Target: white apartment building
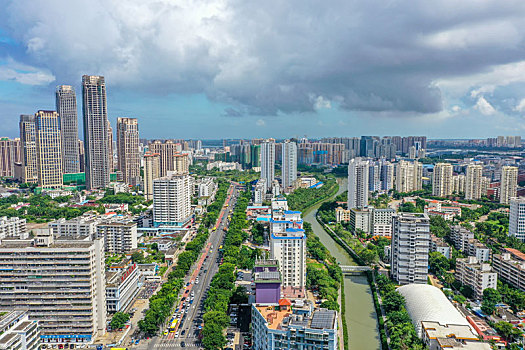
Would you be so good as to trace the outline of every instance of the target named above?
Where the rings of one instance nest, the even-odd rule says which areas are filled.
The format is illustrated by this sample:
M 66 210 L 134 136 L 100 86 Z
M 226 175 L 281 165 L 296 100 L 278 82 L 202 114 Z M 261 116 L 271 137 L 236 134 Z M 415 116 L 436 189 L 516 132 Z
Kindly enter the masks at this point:
M 386 208 L 382 209 L 378 208 L 371 208 L 371 233 L 375 236 L 391 236 L 392 232 L 392 223 L 393 217 L 396 212 L 393 208 Z
M 470 256 L 476 257 L 476 259 L 480 262 L 487 262 L 491 260 L 491 252 L 490 248 L 489 248 L 477 240 L 475 239 L 470 239 L 468 242 L 467 255 Z
M 416 191 L 422 189 L 422 177 L 423 171 L 422 164 L 416 161 L 412 162 L 401 160 L 396 166 L 395 187 L 398 192 L 404 193 Z
M 275 178 L 275 139 L 268 139 L 263 141 L 260 145 L 261 149 L 261 171 L 260 178 L 266 180 L 266 186 L 270 186 Z M 265 188 L 268 190 L 268 187 Z
M 160 177 L 161 165 L 161 158 L 159 153 L 151 153 L 149 152 L 144 155 L 143 163 L 144 161 L 144 172 L 143 189 L 144 195 L 146 200 L 153 200 L 153 181 Z
M 431 233 L 430 250 L 432 252 L 438 252 L 440 253 L 448 259 L 452 259 L 452 254 L 450 246 L 446 243 L 445 243 L 443 239 L 432 234 Z
M 525 198 L 511 198 L 510 201 L 509 231 L 509 235 L 517 238 L 524 242 L 525 238 Z
M 106 325 L 106 314 L 104 250 L 104 243 L 102 239 L 91 240 L 87 239 L 66 240 L 62 239 L 54 240 L 53 235 L 37 236 L 32 240 L 3 240 L 0 245 L 0 303 L 0 309 L 13 309 L 22 308 L 28 310 L 30 319 L 39 321 L 43 343 L 58 344 L 84 344 L 92 342 L 96 336 L 104 334 Z
M 509 204 L 511 199 L 517 197 L 517 188 L 518 168 L 513 166 L 503 166 L 502 168 L 500 186 L 499 194 L 500 196 L 500 203 L 505 204 Z
M 29 314 L 27 310 L 23 309 L 16 310 L 0 310 L 0 349 L 19 350 L 40 350 L 41 344 L 39 325 L 37 320 L 29 320 Z
M 371 192 L 380 191 L 381 189 L 381 165 L 377 162 L 371 162 L 369 165 L 369 177 L 368 175 L 369 191 Z
M 140 273 L 136 263 L 127 264 L 124 268 L 116 270 L 112 268 L 107 273 L 106 295 L 107 311 L 111 313 L 118 312 L 123 312 L 133 301 L 139 290 L 139 281 Z
M 464 193 L 465 193 L 465 187 L 466 179 L 465 175 L 455 175 L 457 176 L 453 176 L 453 192 L 457 194 Z
M 370 209 L 366 207 L 364 208 L 354 208 L 350 209 L 350 225 L 352 232 L 357 233 L 358 231 L 362 231 L 367 234 L 369 234 L 371 230 L 370 217 Z
M 474 298 L 481 300 L 483 292 L 486 288 L 490 288 L 497 289 L 497 273 L 493 271 L 491 265 L 487 263 L 480 263 L 476 257 L 470 256 L 471 257 L 456 260 L 456 268 L 455 277 L 461 284 L 469 286 L 472 288 L 474 294 Z
M 91 238 L 95 236 L 96 232 L 96 226 L 99 221 L 96 215 L 86 214 L 81 216 L 67 220 L 63 218 L 50 222 L 48 226 L 55 237 L 65 236 L 70 238 L 75 237 L 83 237 L 87 236 Z
M 430 244 L 430 234 L 429 219 L 426 214 L 416 213 L 399 213 L 393 217 L 393 227 L 391 249 L 391 274 L 393 279 L 402 285 L 416 283 L 423 284 L 427 284 L 428 263 L 428 259 Z
M 96 238 L 100 238 L 104 237 L 105 245 L 105 252 L 113 254 L 123 254 L 128 253 L 132 250 L 137 248 L 137 223 L 130 219 L 120 216 L 114 216 L 104 220 L 97 224 L 96 229 Z
M 213 178 L 204 178 L 200 180 L 200 181 L 197 185 L 197 189 L 198 197 L 211 197 L 215 195 L 215 191 L 217 190 L 217 185 L 213 180 Z
M 191 203 L 192 183 L 189 175 L 173 175 L 168 172 L 168 176 L 160 178 L 154 180 L 153 207 L 153 219 L 155 228 L 161 225 L 174 226 L 184 226 L 191 218 Z
M 395 214 L 395 210 L 391 208 L 379 209 L 372 207 L 368 207 L 360 209 L 351 209 L 347 212 L 341 208 L 336 209 L 336 215 L 339 220 L 349 218 L 343 221 L 349 221 L 351 229 L 354 233 L 359 229 L 367 234 L 372 234 L 378 236 L 391 236 L 392 230 L 392 219 Z
M 514 287 L 520 289 L 521 291 L 525 291 L 525 254 L 515 249 L 507 248 L 503 248 L 502 254 L 497 254 L 493 256 L 492 265 L 495 272 L 497 272 L 499 278 L 505 281 Z
M 282 185 L 284 193 L 289 193 L 293 190 L 294 184 L 297 179 L 297 143 L 287 140 L 282 144 Z
M 388 162 L 382 162 L 381 165 L 381 188 L 386 191 L 392 190 L 394 187 L 394 166 L 392 163 Z
M 9 218 L 5 216 L 0 218 L 0 239 L 9 238 L 17 238 L 26 239 L 30 236 L 26 228 L 26 219 L 15 217 Z
M 365 208 L 368 204 L 369 175 L 369 164 L 368 160 L 360 158 L 355 158 L 350 161 L 348 167 L 348 209 L 357 208 Z
M 453 190 L 453 168 L 452 164 L 448 163 L 437 163 L 434 167 L 432 178 L 432 195 L 442 197 L 448 196 L 452 194 Z
M 478 164 L 469 164 L 466 169 L 465 190 L 465 199 L 480 199 L 483 193 L 482 190 L 482 178 L 483 166 Z
M 454 243 L 455 248 L 463 252 L 467 250 L 468 248 L 469 240 L 474 239 L 474 233 L 459 225 L 457 225 L 452 227 L 451 232 L 451 239 Z
M 254 204 L 261 204 L 264 202 L 266 194 L 266 180 L 262 179 L 259 179 L 254 189 Z

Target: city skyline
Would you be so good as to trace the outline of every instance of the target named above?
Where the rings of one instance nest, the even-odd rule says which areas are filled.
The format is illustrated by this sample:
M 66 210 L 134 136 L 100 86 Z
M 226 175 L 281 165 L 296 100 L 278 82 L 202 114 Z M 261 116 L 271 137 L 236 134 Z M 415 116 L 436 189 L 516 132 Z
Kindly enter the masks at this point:
M 187 138 L 275 137 L 382 134 L 425 134 L 431 138 L 488 137 L 488 133 L 507 134 L 521 133 L 525 127 L 522 117 L 525 110 L 525 54 L 523 46 L 525 35 L 520 19 L 525 12 L 525 5 L 514 0 L 504 4 L 491 0 L 481 5 L 467 0 L 459 9 L 445 1 L 431 4 L 420 3 L 408 9 L 403 5 L 374 7 L 367 4 L 340 2 L 316 11 L 303 3 L 263 5 L 239 7 L 234 4 L 211 1 L 172 7 L 167 2 L 154 5 L 125 2 L 106 7 L 102 4 L 30 2 L 19 1 L 7 3 L 0 17 L 0 104 L 1 134 L 10 137 L 16 136 L 18 115 L 55 108 L 52 93 L 58 85 L 66 84 L 81 92 L 80 77 L 85 74 L 106 76 L 108 86 L 108 117 L 114 125 L 118 116 L 144 119 L 142 132 L 144 138 Z M 435 7 L 455 16 L 435 16 Z M 255 36 L 251 37 L 237 28 L 246 28 Z M 285 18 L 270 15 L 275 8 Z M 130 13 L 138 14 L 135 21 L 129 21 Z M 89 35 L 79 28 L 94 28 Z M 57 15 L 67 22 L 54 23 Z M 159 130 L 154 127 L 160 123 L 167 126 Z M 345 18 L 341 13 L 357 14 Z M 287 16 L 294 8 L 294 17 Z M 268 34 L 263 28 L 273 28 Z M 291 128 L 296 135 L 286 133 Z

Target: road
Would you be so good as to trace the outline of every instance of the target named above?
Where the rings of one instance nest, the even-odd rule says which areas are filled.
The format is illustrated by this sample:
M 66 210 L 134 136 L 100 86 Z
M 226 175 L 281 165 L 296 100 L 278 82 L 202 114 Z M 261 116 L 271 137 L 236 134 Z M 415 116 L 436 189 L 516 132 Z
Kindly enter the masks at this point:
M 148 343 L 147 350 L 162 349 L 177 349 L 181 348 L 184 342 L 184 347 L 191 349 L 201 349 L 200 342 L 198 338 L 199 331 L 198 327 L 202 324 L 202 316 L 204 312 L 204 302 L 208 288 L 213 277 L 218 270 L 219 266 L 219 253 L 218 249 L 224 238 L 225 233 L 224 229 L 228 227 L 229 222 L 228 217 L 229 213 L 233 211 L 238 195 L 237 187 L 231 186 L 228 192 L 227 198 L 225 202 L 228 206 L 222 209 L 215 226 L 215 231 L 212 230 L 211 234 L 200 258 L 193 266 L 191 275 L 186 277 L 185 282 L 186 286 L 183 290 L 181 296 L 186 299 L 179 303 L 175 313 L 171 316 L 179 320 L 174 330 L 153 339 Z M 188 302 L 193 298 L 192 303 Z M 183 314 L 180 310 L 184 310 Z

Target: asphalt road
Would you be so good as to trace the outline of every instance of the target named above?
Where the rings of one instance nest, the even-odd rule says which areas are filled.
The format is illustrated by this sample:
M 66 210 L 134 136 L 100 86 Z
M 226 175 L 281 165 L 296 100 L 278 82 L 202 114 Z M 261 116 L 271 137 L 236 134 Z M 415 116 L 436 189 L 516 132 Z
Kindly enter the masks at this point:
M 223 209 L 219 218 L 216 230 L 211 232 L 210 236 L 201 257 L 193 266 L 191 275 L 186 277 L 185 282 L 191 284 L 184 288 L 181 295 L 186 297 L 184 303 L 179 303 L 179 312 L 172 316 L 178 315 L 183 321 L 179 321 L 176 332 L 170 332 L 166 335 L 162 335 L 153 339 L 147 346 L 148 350 L 161 349 L 177 349 L 182 348 L 182 342 L 188 349 L 201 349 L 200 342 L 198 338 L 199 331 L 198 327 L 202 324 L 202 316 L 204 312 L 204 302 L 208 288 L 213 277 L 218 270 L 219 266 L 219 253 L 218 248 L 222 243 L 225 234 L 224 229 L 228 227 L 228 215 L 232 212 L 238 197 L 238 190 L 233 186 L 232 196 L 228 202 L 228 207 Z M 185 315 L 181 315 L 181 306 L 184 305 Z M 188 304 L 193 292 L 194 298 L 192 304 Z

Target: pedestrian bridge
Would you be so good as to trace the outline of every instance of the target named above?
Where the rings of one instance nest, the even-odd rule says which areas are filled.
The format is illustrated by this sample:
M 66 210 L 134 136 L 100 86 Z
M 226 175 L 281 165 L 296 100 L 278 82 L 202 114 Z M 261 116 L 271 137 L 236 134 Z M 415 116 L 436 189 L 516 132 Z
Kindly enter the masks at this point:
M 372 270 L 371 267 L 367 266 L 353 266 L 339 265 L 341 269 L 343 274 L 349 274 L 360 273 L 370 271 Z

